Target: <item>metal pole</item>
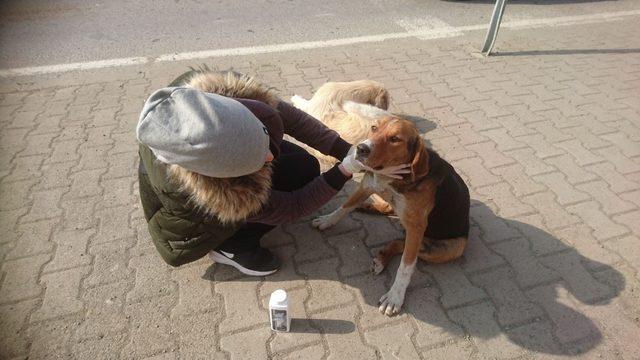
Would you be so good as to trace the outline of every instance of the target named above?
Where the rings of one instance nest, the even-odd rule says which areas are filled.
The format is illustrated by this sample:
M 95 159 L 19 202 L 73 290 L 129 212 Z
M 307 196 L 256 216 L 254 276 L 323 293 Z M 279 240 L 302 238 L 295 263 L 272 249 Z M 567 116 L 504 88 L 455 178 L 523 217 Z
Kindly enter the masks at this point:
M 503 13 L 506 6 L 507 0 L 497 0 L 495 4 L 492 16 L 489 27 L 483 47 L 481 51 L 485 56 L 489 56 L 495 42 L 500 25 Z

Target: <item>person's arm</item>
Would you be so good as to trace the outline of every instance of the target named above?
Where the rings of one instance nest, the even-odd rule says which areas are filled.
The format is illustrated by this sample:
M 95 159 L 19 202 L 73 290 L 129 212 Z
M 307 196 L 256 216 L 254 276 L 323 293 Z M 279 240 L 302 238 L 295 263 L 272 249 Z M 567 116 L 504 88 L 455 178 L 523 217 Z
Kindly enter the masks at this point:
M 277 107 L 283 122 L 285 133 L 323 153 L 323 154 L 332 156 L 338 159 L 344 159 L 352 145 L 342 139 L 337 132 L 329 128 L 315 118 L 301 110 L 281 100 Z
M 267 204 L 262 208 L 260 212 L 248 218 L 247 222 L 255 222 L 273 225 L 279 225 L 292 222 L 299 218 L 313 213 L 335 196 L 338 192 L 351 177 L 342 169 L 340 169 L 340 165 L 336 165 L 301 188 L 291 192 L 272 190 Z

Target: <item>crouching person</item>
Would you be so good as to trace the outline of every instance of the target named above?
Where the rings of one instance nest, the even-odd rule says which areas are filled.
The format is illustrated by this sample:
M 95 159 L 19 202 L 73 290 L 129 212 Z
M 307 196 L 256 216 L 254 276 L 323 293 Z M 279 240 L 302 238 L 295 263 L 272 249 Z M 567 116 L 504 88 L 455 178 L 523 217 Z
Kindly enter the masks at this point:
M 230 265 L 247 275 L 262 276 L 276 272 L 280 265 L 279 259 L 260 245 L 260 239 L 277 225 L 290 222 L 315 211 L 331 199 L 355 173 L 364 169 L 349 152 L 351 145 L 316 119 L 280 100 L 268 89 L 250 77 L 231 72 L 219 73 L 206 70 L 195 70 L 182 75 L 168 87 L 155 91 L 145 103 L 137 128 L 140 155 L 139 186 L 142 205 L 150 234 L 161 257 L 171 266 L 177 266 L 194 261 L 208 254 L 215 262 Z M 285 133 L 323 153 L 344 160 L 321 175 L 317 160 L 300 147 L 282 139 Z

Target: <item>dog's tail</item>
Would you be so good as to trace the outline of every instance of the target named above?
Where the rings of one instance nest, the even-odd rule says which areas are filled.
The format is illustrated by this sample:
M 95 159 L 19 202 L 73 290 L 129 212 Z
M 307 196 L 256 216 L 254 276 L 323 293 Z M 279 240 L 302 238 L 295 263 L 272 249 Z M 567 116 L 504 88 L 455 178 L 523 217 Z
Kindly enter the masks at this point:
M 309 102 L 309 100 L 307 100 L 298 95 L 295 95 L 291 97 L 291 101 L 295 107 L 299 109 L 304 111 L 308 108 Z
M 444 263 L 456 259 L 462 255 L 468 241 L 468 236 L 459 237 L 440 240 L 434 240 L 424 239 L 424 249 L 418 254 L 419 258 L 430 263 Z

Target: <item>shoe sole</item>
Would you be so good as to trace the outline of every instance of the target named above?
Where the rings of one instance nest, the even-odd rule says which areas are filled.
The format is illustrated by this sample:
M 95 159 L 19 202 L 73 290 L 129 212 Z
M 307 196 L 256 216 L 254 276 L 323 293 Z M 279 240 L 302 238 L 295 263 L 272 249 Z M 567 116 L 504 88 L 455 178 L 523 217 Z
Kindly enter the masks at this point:
M 253 276 L 266 276 L 275 273 L 278 269 L 273 270 L 269 271 L 260 271 L 248 269 L 244 267 L 238 263 L 212 250 L 209 254 L 210 259 L 216 263 L 218 263 L 232 266 L 242 273 L 246 275 Z

